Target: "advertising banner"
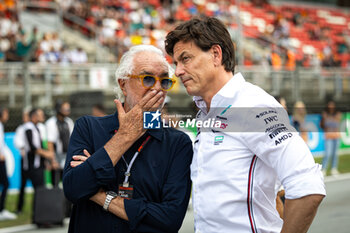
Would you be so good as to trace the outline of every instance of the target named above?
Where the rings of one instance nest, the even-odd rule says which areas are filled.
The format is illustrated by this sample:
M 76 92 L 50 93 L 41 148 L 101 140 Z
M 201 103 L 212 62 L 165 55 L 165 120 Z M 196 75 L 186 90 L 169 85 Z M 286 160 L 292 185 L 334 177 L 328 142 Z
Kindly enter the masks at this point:
M 21 156 L 18 150 L 14 145 L 14 140 L 15 132 L 5 133 L 5 142 L 9 148 L 6 148 L 5 152 L 7 171 L 9 179 L 10 185 L 10 189 L 14 189 L 18 190 L 20 188 Z M 307 143 L 311 151 L 314 156 L 323 156 L 324 152 L 324 134 L 320 126 L 321 114 L 310 114 L 306 116 L 306 127 L 308 131 L 308 139 Z M 341 140 L 339 154 L 350 154 L 350 113 L 343 113 L 342 117 L 341 128 Z M 195 140 L 196 130 L 195 128 L 183 129 L 179 129 L 185 131 L 190 136 L 192 140 Z M 30 181 L 27 181 L 27 186 L 31 187 Z M 45 183 L 50 183 L 48 179 Z M 46 177 L 48 176 L 46 173 Z

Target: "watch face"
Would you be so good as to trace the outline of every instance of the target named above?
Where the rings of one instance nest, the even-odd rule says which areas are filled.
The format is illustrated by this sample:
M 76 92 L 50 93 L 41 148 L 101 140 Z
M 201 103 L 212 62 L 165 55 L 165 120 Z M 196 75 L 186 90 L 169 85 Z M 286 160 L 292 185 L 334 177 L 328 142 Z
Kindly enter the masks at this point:
M 113 191 L 107 191 L 106 194 L 108 195 L 112 195 L 110 196 L 116 197 L 117 195 L 118 194 Z

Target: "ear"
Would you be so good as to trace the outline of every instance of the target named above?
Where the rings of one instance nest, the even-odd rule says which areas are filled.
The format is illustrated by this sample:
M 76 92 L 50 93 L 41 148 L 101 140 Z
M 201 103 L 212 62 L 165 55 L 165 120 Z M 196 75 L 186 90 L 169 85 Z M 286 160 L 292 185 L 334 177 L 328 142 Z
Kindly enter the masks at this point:
M 118 83 L 122 91 L 124 96 L 127 96 L 126 87 L 126 81 L 128 80 L 122 79 L 118 79 Z
M 222 50 L 220 45 L 216 44 L 214 45 L 213 45 L 211 49 L 212 51 L 214 66 L 216 67 L 221 66 L 222 62 Z

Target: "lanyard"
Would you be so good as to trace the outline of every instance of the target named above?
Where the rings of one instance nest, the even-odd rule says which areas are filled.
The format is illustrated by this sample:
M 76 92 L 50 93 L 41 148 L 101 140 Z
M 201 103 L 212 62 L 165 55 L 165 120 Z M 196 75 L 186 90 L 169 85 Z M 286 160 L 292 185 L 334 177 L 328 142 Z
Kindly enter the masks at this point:
M 144 147 L 149 140 L 150 138 L 150 136 L 148 136 L 143 142 L 135 153 L 132 159 L 128 165 L 123 155 L 122 157 L 127 167 L 127 171 L 124 173 L 125 177 L 123 184 L 123 187 L 129 187 L 129 183 L 128 180 L 131 175 L 130 171 L 131 171 L 132 166 L 137 157 Z

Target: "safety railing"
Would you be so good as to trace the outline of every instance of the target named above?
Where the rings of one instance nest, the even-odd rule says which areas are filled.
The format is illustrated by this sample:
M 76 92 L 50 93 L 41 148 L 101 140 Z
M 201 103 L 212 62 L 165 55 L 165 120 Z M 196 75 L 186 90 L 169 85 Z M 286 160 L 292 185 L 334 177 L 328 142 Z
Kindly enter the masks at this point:
M 24 69 L 23 63 L 0 63 L 0 101 L 8 101 L 9 107 L 14 107 L 17 103 L 22 102 L 24 97 L 29 98 L 35 97 L 38 106 L 52 106 L 53 97 L 69 95 L 78 91 L 92 91 L 101 90 L 107 95 L 114 95 L 115 77 L 116 64 L 98 64 L 100 63 L 79 65 L 67 64 L 63 65 L 61 64 L 53 65 L 49 64 L 31 63 Z M 336 98 L 342 98 L 343 96 L 350 95 L 350 70 L 344 69 L 297 69 L 293 71 L 279 70 L 281 71 L 273 71 L 270 67 L 253 66 L 249 67 L 237 67 L 237 72 L 241 72 L 247 80 L 261 87 L 272 95 L 281 95 L 291 100 L 308 99 L 320 100 L 324 99 L 326 95 L 331 94 Z M 174 94 L 178 93 L 182 94 L 186 93 L 183 85 L 179 84 L 173 91 Z M 28 79 L 26 83 L 24 79 Z

